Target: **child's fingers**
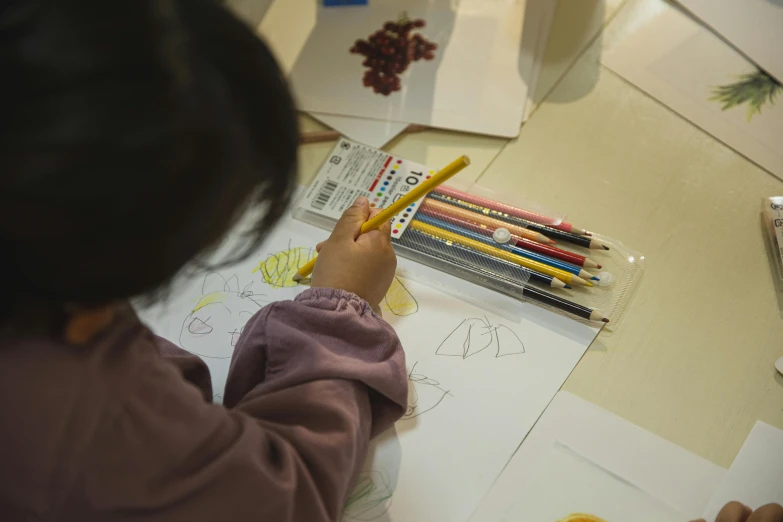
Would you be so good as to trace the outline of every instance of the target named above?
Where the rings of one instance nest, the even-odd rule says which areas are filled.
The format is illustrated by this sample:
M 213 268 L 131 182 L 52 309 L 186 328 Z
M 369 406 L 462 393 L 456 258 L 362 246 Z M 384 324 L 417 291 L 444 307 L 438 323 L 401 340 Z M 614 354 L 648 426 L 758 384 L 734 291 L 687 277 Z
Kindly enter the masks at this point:
M 356 241 L 359 244 L 371 245 L 377 247 L 391 246 L 391 226 L 389 221 L 387 221 L 377 229 L 373 230 L 361 235 Z
M 320 241 L 315 247 L 316 252 L 319 253 L 320 253 L 321 250 L 325 242 L 326 241 Z
M 355 240 L 360 234 L 361 226 L 367 221 L 370 214 L 369 202 L 365 196 L 359 196 L 352 206 L 347 208 L 336 224 L 330 237 L 339 241 L 348 239 Z
M 390 220 L 387 220 L 378 228 L 372 231 L 366 233 L 357 238 L 357 242 L 380 245 L 384 243 L 384 238 L 390 243 L 391 227 Z M 373 208 L 370 213 L 368 220 L 370 220 L 380 213 L 384 209 Z
M 751 509 L 748 507 L 738 502 L 730 502 L 721 510 L 717 517 L 715 522 L 745 522 L 751 514 Z
M 754 511 L 748 520 L 748 522 L 783 522 L 783 507 L 777 504 L 767 504 Z
M 387 220 L 377 229 L 390 243 L 391 237 L 391 221 Z

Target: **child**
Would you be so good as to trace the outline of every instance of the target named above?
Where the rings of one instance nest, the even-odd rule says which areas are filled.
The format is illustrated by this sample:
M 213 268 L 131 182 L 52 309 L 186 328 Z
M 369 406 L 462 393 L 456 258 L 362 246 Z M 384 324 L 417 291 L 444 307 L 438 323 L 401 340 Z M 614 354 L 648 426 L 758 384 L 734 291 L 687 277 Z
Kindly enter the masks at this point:
M 0 315 L 0 520 L 117 521 L 337 521 L 353 478 L 360 470 L 370 437 L 386 429 L 405 412 L 407 388 L 404 355 L 395 331 L 373 311 L 390 285 L 396 265 L 387 227 L 359 236 L 360 225 L 371 215 L 366 198 L 349 208 L 321 249 L 311 287 L 293 301 L 272 303 L 248 321 L 234 354 L 223 406 L 212 404 L 208 370 L 200 359 L 153 335 L 138 319 L 126 301 L 137 294 L 157 296 L 182 266 L 219 241 L 244 210 L 252 209 L 260 218 L 238 259 L 252 252 L 286 209 L 294 186 L 298 135 L 293 104 L 282 75 L 265 45 L 214 0 L 11 0 L 0 9 L 0 268 L 5 278 Z

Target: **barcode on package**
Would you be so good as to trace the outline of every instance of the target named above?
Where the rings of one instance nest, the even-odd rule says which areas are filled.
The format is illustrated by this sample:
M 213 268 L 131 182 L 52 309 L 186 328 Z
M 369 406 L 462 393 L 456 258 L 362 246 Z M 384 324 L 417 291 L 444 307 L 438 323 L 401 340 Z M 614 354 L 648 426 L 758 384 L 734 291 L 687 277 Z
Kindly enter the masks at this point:
M 323 210 L 326 204 L 329 200 L 333 194 L 338 185 L 335 181 L 327 180 L 322 187 L 319 193 L 315 199 L 312 203 L 312 207 L 318 210 Z
M 402 197 L 416 186 L 436 173 L 426 166 L 399 158 L 385 152 L 342 137 L 322 165 L 306 193 L 301 199 L 294 213 L 294 217 L 328 228 L 333 226 L 347 208 L 351 206 L 359 195 L 367 198 L 371 208 L 385 208 Z M 392 228 L 391 237 L 400 237 L 404 232 L 418 210 L 418 202 L 413 202 L 396 216 L 391 219 Z

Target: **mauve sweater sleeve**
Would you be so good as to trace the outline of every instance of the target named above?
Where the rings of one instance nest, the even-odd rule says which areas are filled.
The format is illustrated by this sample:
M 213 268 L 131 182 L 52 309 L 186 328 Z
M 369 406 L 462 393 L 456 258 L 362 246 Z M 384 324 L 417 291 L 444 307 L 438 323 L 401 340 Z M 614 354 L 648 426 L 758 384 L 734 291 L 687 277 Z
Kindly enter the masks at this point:
M 403 350 L 393 329 L 354 294 L 331 289 L 309 289 L 292 301 L 272 303 L 251 319 L 237 345 L 225 396 L 226 408 L 203 401 L 203 391 L 184 383 L 179 370 L 162 360 L 139 377 L 138 384 L 95 437 L 84 477 L 83 493 L 71 505 L 79 520 L 195 522 L 221 520 L 242 521 L 313 522 L 338 520 L 351 482 L 362 466 L 370 437 L 390 427 L 404 412 L 407 402 L 407 383 Z

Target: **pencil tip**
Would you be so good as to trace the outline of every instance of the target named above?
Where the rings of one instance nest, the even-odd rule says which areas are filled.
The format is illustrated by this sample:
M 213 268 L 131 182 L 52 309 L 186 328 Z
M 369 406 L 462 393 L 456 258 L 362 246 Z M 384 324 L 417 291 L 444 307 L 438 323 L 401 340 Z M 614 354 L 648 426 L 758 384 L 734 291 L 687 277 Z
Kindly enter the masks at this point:
M 602 266 L 601 265 L 597 265 L 597 269 L 602 269 Z
M 591 279 L 596 281 L 600 281 L 601 280 L 597 277 L 593 276 L 592 278 L 591 276 Z
M 609 322 L 609 319 L 608 318 L 604 318 L 603 317 L 602 322 L 607 323 Z
M 296 273 L 292 278 L 294 282 L 299 282 L 302 278 L 302 276 L 300 274 Z
M 604 250 L 610 250 L 608 246 L 604 245 L 602 245 Z
M 551 239 L 549 239 L 549 243 L 552 244 L 556 244 L 556 241 Z
M 564 288 L 568 289 L 572 289 L 572 287 L 571 286 L 566 284 L 564 287 Z

